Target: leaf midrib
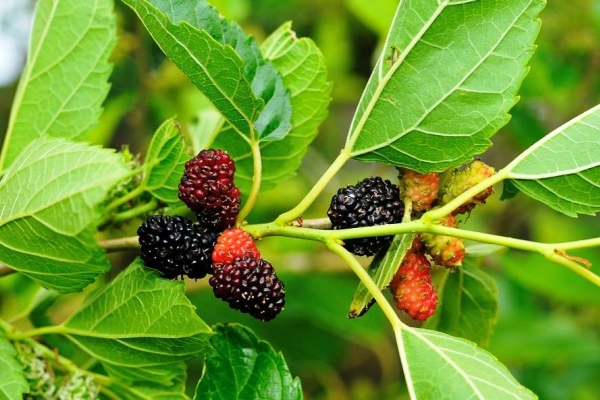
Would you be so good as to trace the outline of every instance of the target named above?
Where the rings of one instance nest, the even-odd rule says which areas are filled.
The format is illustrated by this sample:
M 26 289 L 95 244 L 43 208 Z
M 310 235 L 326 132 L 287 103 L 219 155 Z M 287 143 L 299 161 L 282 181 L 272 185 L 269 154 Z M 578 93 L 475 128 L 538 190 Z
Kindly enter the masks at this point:
M 352 156 L 356 156 L 374 151 L 380 148 L 388 146 L 399 139 L 417 128 L 424 119 L 428 117 L 431 112 L 451 95 L 469 78 L 476 72 L 483 62 L 486 61 L 502 42 L 505 37 L 514 27 L 516 21 L 521 18 L 523 14 L 527 11 L 529 7 L 524 7 L 511 23 L 508 28 L 490 49 L 471 69 L 461 80 L 427 110 L 423 114 L 417 121 L 408 128 L 389 139 L 381 142 L 374 146 L 357 151 L 352 151 Z M 392 68 L 395 73 L 401 62 L 410 52 L 398 59 L 399 63 L 395 64 L 386 75 L 386 84 L 380 85 L 377 89 L 376 93 L 380 94 L 384 90 L 387 83 L 391 78 Z M 373 96 L 368 107 L 370 113 L 374 107 L 379 97 Z M 365 111 L 361 120 L 362 124 L 361 131 L 369 116 Z M 359 136 L 360 130 L 357 130 L 352 141 L 352 146 Z M 421 30 L 417 42 L 421 42 Z M 440 16 L 442 10 L 434 17 Z M 449 4 L 447 0 L 444 8 Z M 417 44 L 411 43 L 412 47 Z

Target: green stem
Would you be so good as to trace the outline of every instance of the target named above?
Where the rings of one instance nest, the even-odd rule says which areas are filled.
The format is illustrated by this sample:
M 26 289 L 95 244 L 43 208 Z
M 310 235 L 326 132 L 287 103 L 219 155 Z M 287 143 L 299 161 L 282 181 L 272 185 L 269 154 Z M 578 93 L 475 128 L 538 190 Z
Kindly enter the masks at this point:
M 465 203 L 479 193 L 491 186 L 503 180 L 508 178 L 509 171 L 504 169 L 493 175 L 467 190 L 453 200 L 441 207 L 430 211 L 426 213 L 422 216 L 422 219 L 429 222 L 438 220 L 448 215 L 457 208 Z
M 335 175 L 351 157 L 349 151 L 343 150 L 336 159 L 330 166 L 301 201 L 292 209 L 282 214 L 276 219 L 276 223 L 280 225 L 285 225 L 301 216 L 312 204 Z
M 237 218 L 237 223 L 242 223 L 251 211 L 257 200 L 260 190 L 262 178 L 262 161 L 259 143 L 256 141 L 251 144 L 253 160 L 253 173 L 251 189 L 245 204 L 243 208 L 240 212 Z
M 327 243 L 333 241 L 366 237 L 396 235 L 395 234 L 424 232 L 461 238 L 478 242 L 493 244 L 538 253 L 549 259 L 566 267 L 600 287 L 600 277 L 583 266 L 558 253 L 567 249 L 576 249 L 578 244 L 587 247 L 600 244 L 600 239 L 593 239 L 581 241 L 560 243 L 542 243 L 521 239 L 465 230 L 427 223 L 418 220 L 404 223 L 340 230 L 327 230 L 290 226 L 282 226 L 275 223 L 250 225 L 243 228 L 257 238 L 269 236 L 284 236 Z
M 99 246 L 107 252 L 113 252 L 127 250 L 135 250 L 140 248 L 138 236 L 132 236 L 130 237 L 126 237 L 106 240 L 98 242 Z
M 595 247 L 600 247 L 600 237 L 596 238 L 575 241 L 559 243 L 556 243 L 554 246 L 559 249 L 566 251 L 567 250 L 579 249 Z
M 145 188 L 142 184 L 131 191 L 127 193 L 123 196 L 116 199 L 106 206 L 105 213 L 107 214 L 116 209 L 120 206 L 134 199 L 139 196 L 145 191 Z
M 555 251 L 548 251 L 543 255 L 549 260 L 556 263 L 564 266 L 585 279 L 600 287 L 600 277 L 590 270 L 584 266 L 559 254 Z
M 346 262 L 361 281 L 379 305 L 392 327 L 405 325 L 400 320 L 397 314 L 385 297 L 382 291 L 378 287 L 368 273 L 355 257 L 334 240 L 330 240 L 326 242 L 327 247 L 334 253 L 338 255 Z
M 119 213 L 118 213 L 111 218 L 110 222 L 115 223 L 126 221 L 147 213 L 156 209 L 158 204 L 156 199 L 153 199 L 147 203 L 137 206 L 129 210 Z
M 49 325 L 51 326 L 46 326 L 22 332 L 16 332 L 7 335 L 10 339 L 17 340 L 21 340 L 49 334 L 65 334 L 64 328 L 60 325 Z

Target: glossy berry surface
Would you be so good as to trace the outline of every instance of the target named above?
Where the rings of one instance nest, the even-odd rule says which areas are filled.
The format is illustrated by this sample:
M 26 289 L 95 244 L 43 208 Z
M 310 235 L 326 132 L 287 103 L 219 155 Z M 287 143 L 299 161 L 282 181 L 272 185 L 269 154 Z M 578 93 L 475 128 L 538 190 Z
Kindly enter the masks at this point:
M 363 180 L 355 185 L 350 185 L 344 188 L 340 188 L 332 198 L 327 214 L 332 224 L 332 229 L 336 230 L 381 225 L 401 222 L 403 211 L 403 206 L 400 200 L 400 192 L 398 186 L 393 184 L 388 180 L 384 180 L 379 177 L 372 177 Z M 381 249 L 390 245 L 393 236 L 378 236 L 345 240 L 344 247 L 355 255 L 366 256 L 371 256 Z
M 141 248 L 141 258 L 145 265 L 160 272 L 165 278 L 176 279 L 185 275 L 198 279 L 202 278 L 212 271 L 211 266 L 211 256 L 216 240 L 216 234 L 194 223 L 190 219 L 180 216 L 152 215 L 145 220 L 137 230 L 138 238 Z
M 240 208 L 240 191 L 234 184 L 235 163 L 226 152 L 216 149 L 201 150 L 195 157 L 186 162 L 184 172 L 179 185 L 179 197 L 196 215 L 201 224 L 208 227 L 212 227 L 218 232 L 234 225 Z
M 213 289 L 214 296 L 228 303 L 231 308 L 246 313 L 262 321 L 268 321 L 274 319 L 283 309 L 285 305 L 285 292 L 283 282 L 278 278 L 272 265 L 265 260 L 246 256 L 241 258 L 236 258 L 233 262 L 225 264 L 215 270 L 213 276 L 209 279 L 209 283 Z

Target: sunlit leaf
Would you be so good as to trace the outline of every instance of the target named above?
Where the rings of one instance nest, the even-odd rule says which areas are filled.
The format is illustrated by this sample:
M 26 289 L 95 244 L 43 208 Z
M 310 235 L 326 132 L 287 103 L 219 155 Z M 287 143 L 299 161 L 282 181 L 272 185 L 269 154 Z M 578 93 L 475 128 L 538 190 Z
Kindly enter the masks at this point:
M 527 149 L 505 168 L 511 180 L 505 185 L 505 198 L 510 198 L 515 188 L 527 195 L 567 215 L 575 217 L 579 214 L 593 215 L 600 211 L 600 142 L 598 138 L 600 131 L 600 105 L 578 116 L 552 132 Z
M 218 11 L 204 0 L 196 0 L 183 2 L 171 0 L 149 0 L 153 5 L 167 14 L 172 22 L 177 23 L 184 21 L 199 29 L 207 32 L 216 40 L 222 44 L 232 46 L 244 61 L 244 77 L 250 82 L 255 96 L 260 98 L 264 101 L 265 105 L 255 123 L 257 134 L 257 139 L 266 140 L 277 140 L 283 138 L 289 131 L 291 127 L 290 119 L 292 112 L 290 104 L 290 96 L 284 85 L 280 74 L 271 63 L 264 58 L 254 37 L 247 35 L 237 23 L 225 20 Z
M 478 399 L 482 400 L 495 399 L 538 399 L 533 393 L 518 383 L 506 368 L 493 355 L 464 339 L 456 338 L 440 332 L 414 328 L 404 328 L 397 335 L 398 346 L 403 364 L 403 369 L 411 398 L 422 400 L 430 400 Z
M 0 183 L 0 262 L 32 278 L 47 288 L 63 292 L 79 291 L 93 281 L 97 275 L 107 270 L 110 265 L 94 239 L 100 216 L 98 206 L 105 198 L 110 189 L 130 173 L 121 156 L 111 150 L 68 141 L 60 138 L 40 138 L 33 142 L 22 151 L 9 168 Z
M 160 278 L 156 272 L 145 268 L 139 258 L 113 281 L 95 293 L 67 320 L 63 323 L 61 332 L 67 335 L 72 341 L 101 362 L 111 375 L 125 381 L 144 381 L 157 383 L 163 385 L 170 385 L 184 373 L 182 362 L 197 355 L 203 349 L 211 330 L 195 313 L 194 308 L 186 297 L 183 282 L 175 282 Z
M 136 12 L 148 31 L 166 55 L 190 80 L 206 96 L 238 133 L 250 136 L 254 129 L 254 124 L 264 106 L 264 101 L 254 95 L 250 82 L 244 77 L 244 62 L 232 47 L 223 45 L 213 38 L 207 31 L 199 30 L 186 22 L 175 24 L 171 22 L 165 14 L 144 0 L 122 0 Z
M 112 68 L 107 61 L 116 41 L 116 31 L 112 0 L 45 0 L 37 3 L 27 62 L 21 78 L 13 104 L 9 125 L 0 157 L 0 170 L 6 168 L 23 148 L 35 139 L 43 135 L 81 140 L 85 140 L 98 121 L 102 103 L 110 89 L 107 80 Z
M 364 161 L 375 161 L 409 168 L 420 172 L 441 171 L 468 161 L 491 145 L 489 138 L 509 120 L 508 110 L 517 102 L 516 92 L 527 71 L 526 65 L 534 50 L 534 41 L 540 26 L 537 16 L 545 3 L 543 0 L 487 0 L 469 1 L 407 0 L 400 2 L 385 46 L 363 94 L 349 132 L 346 147 L 354 158 Z

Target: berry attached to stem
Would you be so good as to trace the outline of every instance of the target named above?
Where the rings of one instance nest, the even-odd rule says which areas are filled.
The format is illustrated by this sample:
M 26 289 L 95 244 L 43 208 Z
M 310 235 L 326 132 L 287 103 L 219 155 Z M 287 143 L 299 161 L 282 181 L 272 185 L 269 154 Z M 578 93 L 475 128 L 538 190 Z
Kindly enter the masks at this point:
M 412 318 L 420 321 L 424 321 L 435 313 L 438 297 L 431 280 L 431 265 L 425 254 L 409 251 L 404 258 L 390 285 L 390 289 L 398 309 L 407 313 Z
M 382 225 L 401 222 L 403 211 L 403 205 L 400 199 L 399 188 L 388 180 L 384 180 L 379 177 L 371 177 L 363 180 L 355 185 L 350 185 L 344 188 L 340 188 L 332 198 L 327 214 L 334 230 Z M 390 244 L 393 236 L 380 236 L 345 240 L 344 247 L 355 255 L 364 256 L 370 256 Z

